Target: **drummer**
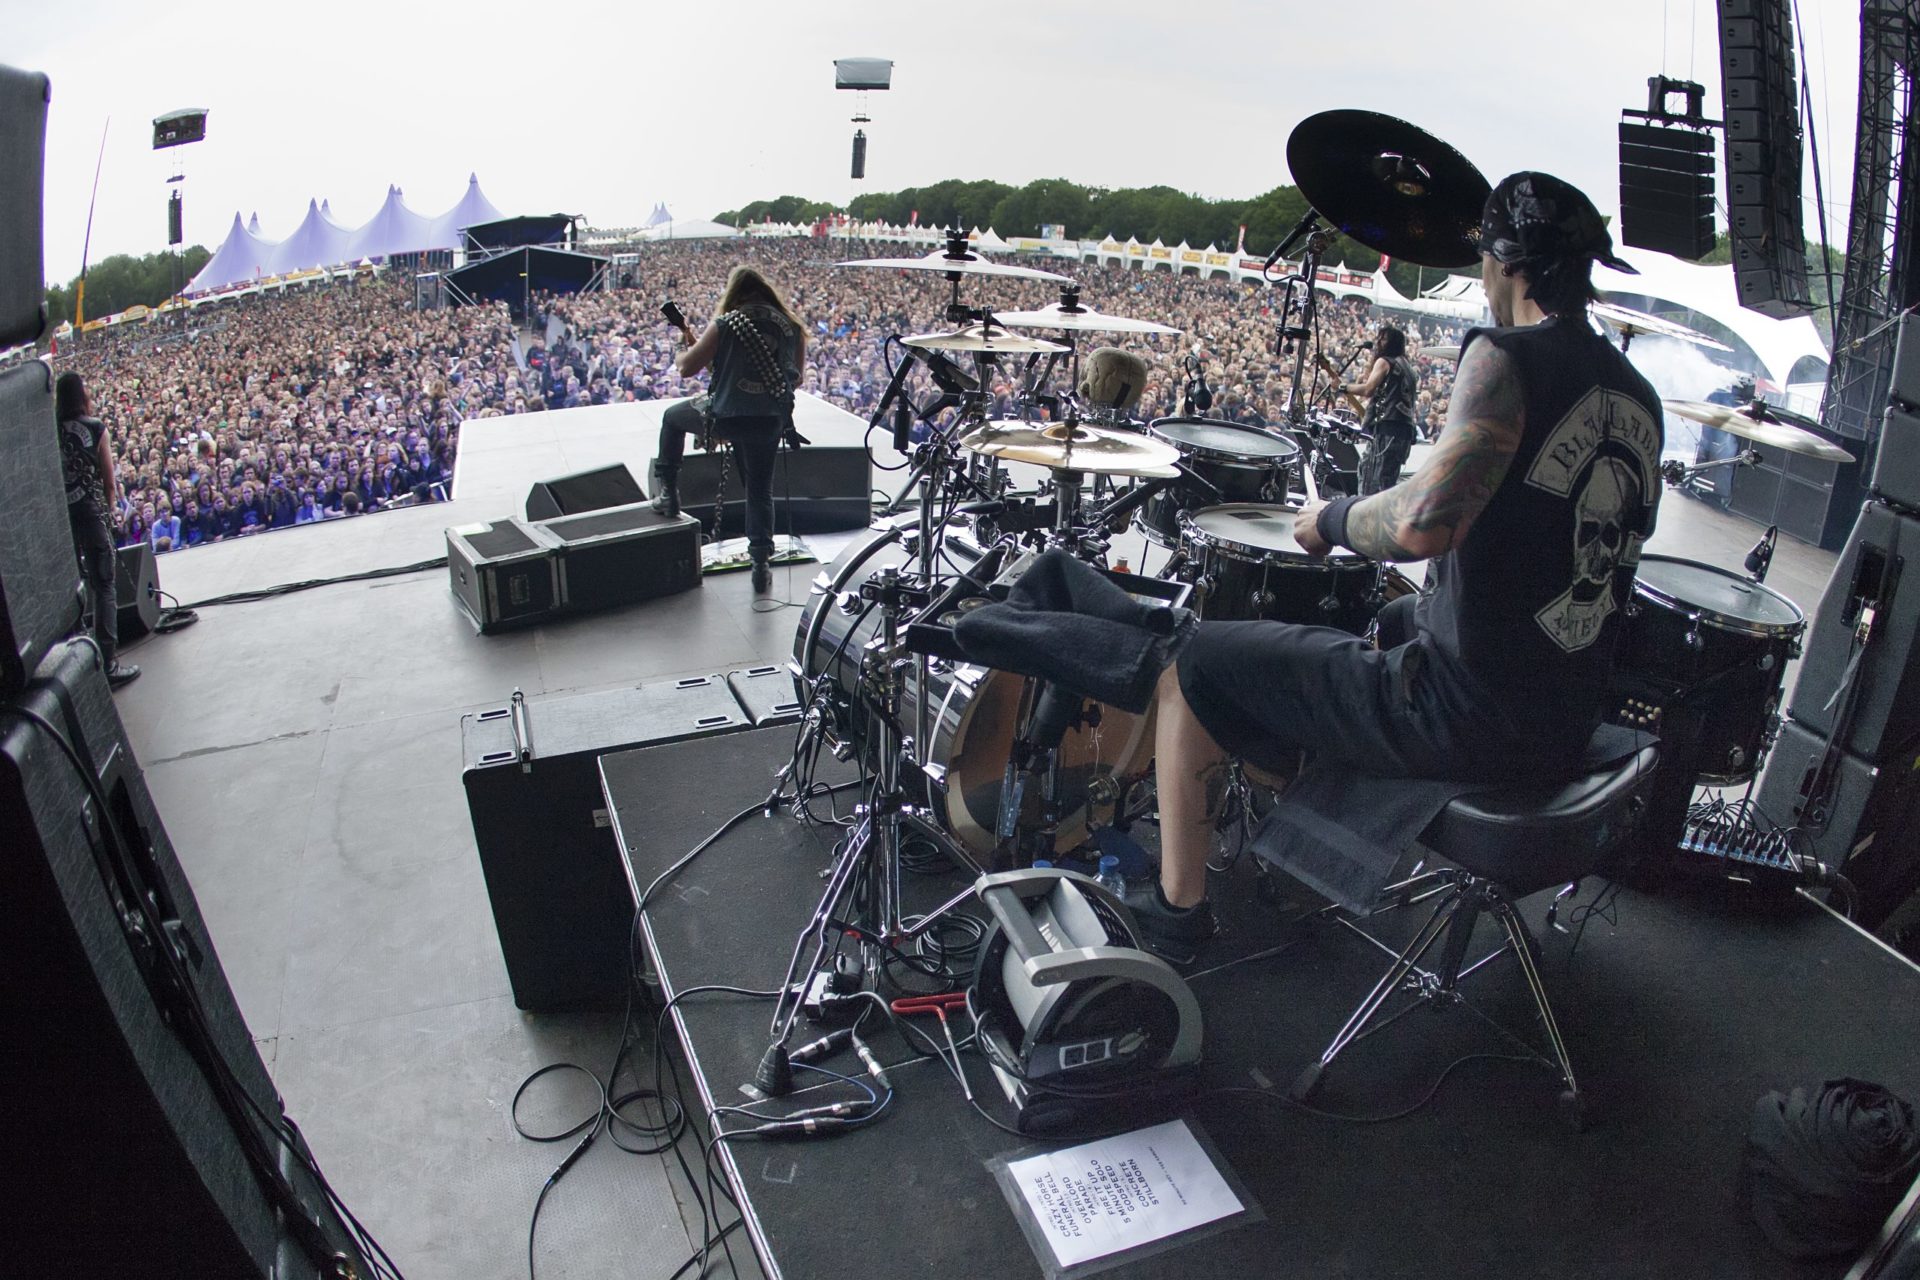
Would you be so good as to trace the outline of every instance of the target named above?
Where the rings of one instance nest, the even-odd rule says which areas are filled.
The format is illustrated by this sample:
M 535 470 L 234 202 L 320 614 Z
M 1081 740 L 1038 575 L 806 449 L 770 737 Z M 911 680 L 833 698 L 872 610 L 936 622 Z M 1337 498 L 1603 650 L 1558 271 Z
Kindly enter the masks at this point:
M 1392 324 L 1381 324 L 1371 344 L 1375 357 L 1365 377 L 1340 389 L 1346 394 L 1368 397 L 1363 426 L 1371 433 L 1371 441 L 1359 469 L 1362 496 L 1377 493 L 1397 483 L 1414 441 L 1417 376 L 1407 352 L 1406 333 Z
M 1447 420 L 1431 455 L 1411 479 L 1369 497 L 1344 497 L 1300 513 L 1294 534 L 1310 554 L 1343 546 L 1383 561 L 1433 560 L 1430 594 L 1397 602 L 1381 613 L 1382 650 L 1334 629 L 1265 621 L 1205 622 L 1159 685 L 1156 745 L 1162 852 L 1158 884 L 1129 896 L 1145 942 L 1171 959 L 1187 959 L 1214 932 L 1205 869 L 1227 788 L 1228 752 L 1267 772 L 1286 773 L 1302 751 L 1374 776 L 1506 781 L 1571 773 L 1601 720 L 1620 624 L 1641 547 L 1654 528 L 1663 419 L 1656 392 L 1587 320 L 1593 262 L 1624 269 L 1601 217 L 1580 190 L 1546 174 L 1521 172 L 1501 181 L 1485 202 L 1478 241 L 1487 300 L 1499 327 L 1473 330 L 1465 339 Z

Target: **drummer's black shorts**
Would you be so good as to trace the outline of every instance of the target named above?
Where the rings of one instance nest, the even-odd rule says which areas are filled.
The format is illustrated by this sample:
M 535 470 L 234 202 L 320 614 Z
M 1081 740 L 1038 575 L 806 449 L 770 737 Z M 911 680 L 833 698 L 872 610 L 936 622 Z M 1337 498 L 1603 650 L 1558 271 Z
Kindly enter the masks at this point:
M 1383 777 L 1465 777 L 1498 772 L 1511 754 L 1473 711 L 1472 705 L 1437 666 L 1423 643 L 1407 644 L 1383 653 L 1353 635 L 1335 629 L 1266 621 L 1204 621 L 1177 660 L 1180 688 L 1202 726 L 1226 752 L 1273 772 L 1289 772 L 1299 752 Z

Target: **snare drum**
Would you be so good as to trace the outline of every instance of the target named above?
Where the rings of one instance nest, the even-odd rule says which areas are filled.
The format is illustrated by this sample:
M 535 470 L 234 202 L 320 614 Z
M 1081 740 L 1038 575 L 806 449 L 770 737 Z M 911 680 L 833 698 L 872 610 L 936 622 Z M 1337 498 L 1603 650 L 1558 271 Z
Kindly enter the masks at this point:
M 1735 785 L 1755 775 L 1775 727 L 1786 663 L 1799 655 L 1806 616 L 1793 602 L 1771 588 L 1710 565 L 1659 555 L 1642 555 L 1616 658 L 1616 672 L 1625 691 L 1671 709 L 1682 704 L 1700 715 L 1699 781 L 1716 785 Z
M 912 734 L 925 693 L 932 733 L 917 770 L 906 770 L 910 786 L 922 775 L 927 781 L 924 802 L 944 830 L 980 858 L 994 853 L 1002 787 L 1013 742 L 1030 703 L 1029 681 L 1017 674 L 930 658 L 925 691 L 909 676 L 900 703 L 901 731 Z M 809 677 L 830 673 L 829 713 L 836 736 L 848 742 L 872 764 L 878 736 L 873 719 L 880 712 L 867 692 L 869 667 L 882 622 L 879 610 L 867 608 L 858 591 L 861 583 L 884 567 L 904 565 L 907 553 L 885 531 L 871 531 L 852 544 L 816 579 L 796 634 L 795 663 Z M 1069 730 L 1060 749 L 1056 851 L 1068 852 L 1085 841 L 1091 829 L 1108 821 L 1127 784 L 1145 775 L 1153 753 L 1153 712 L 1135 715 L 1110 706 L 1096 705 L 1098 724 L 1080 724 Z M 1041 788 L 1028 787 L 1019 829 L 1036 831 L 1040 820 Z M 979 549 L 950 536 L 946 554 L 963 567 L 978 559 Z M 979 597 L 960 603 L 959 612 L 986 599 Z
M 1173 548 L 1181 537 L 1180 516 L 1223 501 L 1233 503 L 1283 502 L 1297 473 L 1300 450 L 1291 440 L 1256 428 L 1219 420 L 1192 418 L 1164 418 L 1153 421 L 1148 433 L 1172 445 L 1180 452 L 1182 465 L 1219 491 L 1215 494 L 1184 479 L 1159 492 L 1142 507 L 1135 523 L 1151 542 Z
M 1342 549 L 1325 556 L 1309 556 L 1292 532 L 1297 512 L 1277 505 L 1239 503 L 1213 506 L 1182 516 L 1182 549 L 1198 573 L 1199 613 L 1207 620 L 1269 620 L 1334 627 L 1358 635 L 1366 634 L 1378 609 L 1372 599 L 1376 576 L 1373 562 Z M 1389 570 L 1385 600 L 1414 589 L 1405 578 Z

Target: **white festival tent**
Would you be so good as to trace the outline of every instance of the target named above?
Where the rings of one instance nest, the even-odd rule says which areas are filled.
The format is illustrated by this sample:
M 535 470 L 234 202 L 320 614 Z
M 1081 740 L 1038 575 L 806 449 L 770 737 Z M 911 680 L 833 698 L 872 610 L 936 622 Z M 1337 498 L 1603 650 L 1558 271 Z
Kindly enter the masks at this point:
M 737 228 L 707 219 L 686 219 L 666 221 L 646 227 L 636 238 L 645 241 L 657 241 L 726 238 L 738 237 L 742 234 Z
M 333 217 L 329 204 L 311 202 L 301 225 L 282 242 L 260 236 L 257 214 L 245 225 L 237 213 L 227 237 L 182 293 L 190 296 L 251 284 L 292 271 L 337 267 L 409 253 L 459 248 L 461 229 L 475 223 L 498 220 L 503 216 L 481 191 L 476 175 L 470 175 L 465 194 L 450 210 L 434 218 L 420 215 L 405 205 L 398 187 L 390 187 L 381 209 L 360 228 L 345 228 Z
M 1705 266 L 1643 250 L 1622 247 L 1617 253 L 1640 273 L 1634 276 L 1601 266 L 1595 268 L 1594 283 L 1604 293 L 1628 306 L 1634 296 L 1685 307 L 1731 331 L 1760 361 L 1762 374 L 1782 389 L 1793 383 L 1824 381 L 1830 357 L 1810 315 L 1780 321 L 1739 306 L 1731 265 Z

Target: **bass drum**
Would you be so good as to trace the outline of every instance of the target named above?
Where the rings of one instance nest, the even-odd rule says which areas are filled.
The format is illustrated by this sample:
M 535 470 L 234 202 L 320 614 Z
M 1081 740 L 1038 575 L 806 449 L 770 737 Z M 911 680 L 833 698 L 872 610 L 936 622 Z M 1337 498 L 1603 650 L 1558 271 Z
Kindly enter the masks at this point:
M 931 739 L 919 762 L 927 781 L 923 801 L 950 835 L 983 861 L 993 854 L 1005 772 L 1016 733 L 1028 712 L 1032 683 L 1023 677 L 983 667 L 929 659 L 926 696 Z M 905 565 L 907 558 L 894 533 L 878 529 L 862 536 L 817 577 L 799 625 L 795 655 L 805 703 L 813 677 L 827 673 L 829 714 L 836 733 L 870 761 L 879 744 L 876 702 L 862 693 L 869 649 L 878 644 L 880 617 L 858 594 L 861 583 L 884 567 Z M 1153 753 L 1153 710 L 1137 715 L 1099 704 L 1088 704 L 1087 721 L 1069 730 L 1062 744 L 1055 852 L 1069 852 L 1084 843 L 1093 829 L 1108 824 L 1128 785 L 1145 775 Z M 1023 834 L 1041 828 L 1042 788 L 1037 779 L 1027 782 L 1018 826 Z M 911 735 L 920 718 L 921 693 L 909 673 L 900 706 L 901 732 Z M 950 565 L 963 569 L 981 557 L 981 549 L 949 534 L 944 551 Z M 961 610 L 988 602 L 982 597 L 961 603 Z
M 1616 680 L 1629 691 L 1661 704 L 1684 704 L 1700 716 L 1699 780 L 1711 785 L 1736 785 L 1755 775 L 1774 731 L 1786 663 L 1799 655 L 1806 621 L 1797 604 L 1770 588 L 1711 565 L 1648 553 L 1640 559 L 1616 657 Z
M 1301 547 L 1292 531 L 1297 512 L 1282 506 L 1244 503 L 1214 506 L 1184 515 L 1182 548 L 1191 571 L 1197 572 L 1200 616 L 1208 620 L 1266 620 L 1333 627 L 1362 637 L 1368 633 L 1377 610 L 1373 598 L 1377 568 L 1370 560 L 1342 549 L 1325 556 L 1311 556 Z M 1382 576 L 1382 604 L 1416 590 L 1411 581 L 1390 567 Z

